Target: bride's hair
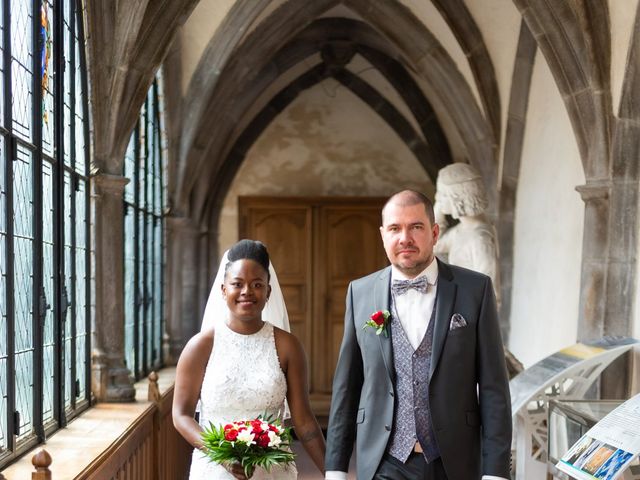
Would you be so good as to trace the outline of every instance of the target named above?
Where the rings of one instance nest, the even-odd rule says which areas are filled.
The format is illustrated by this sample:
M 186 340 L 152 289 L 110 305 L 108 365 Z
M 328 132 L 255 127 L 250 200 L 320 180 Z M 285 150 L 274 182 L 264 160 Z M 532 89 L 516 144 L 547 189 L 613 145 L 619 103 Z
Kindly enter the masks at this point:
M 248 239 L 243 239 L 238 242 L 229 249 L 228 254 L 228 262 L 225 267 L 225 274 L 232 263 L 239 260 L 247 259 L 255 261 L 263 267 L 267 273 L 269 279 L 270 278 L 269 269 L 270 258 L 266 247 L 262 242 Z

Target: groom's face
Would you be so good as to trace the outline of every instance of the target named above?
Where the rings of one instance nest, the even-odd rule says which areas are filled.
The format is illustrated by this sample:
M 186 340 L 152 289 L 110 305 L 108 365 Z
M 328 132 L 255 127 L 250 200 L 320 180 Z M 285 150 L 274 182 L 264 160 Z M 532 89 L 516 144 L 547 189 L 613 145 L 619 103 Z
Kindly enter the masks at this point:
M 433 259 L 433 249 L 438 240 L 439 228 L 437 224 L 432 225 L 423 204 L 419 203 L 414 205 L 404 205 L 396 203 L 388 203 L 385 208 L 383 214 L 383 224 L 380 229 L 385 250 L 389 261 L 399 270 L 409 277 L 414 277 L 423 271 Z

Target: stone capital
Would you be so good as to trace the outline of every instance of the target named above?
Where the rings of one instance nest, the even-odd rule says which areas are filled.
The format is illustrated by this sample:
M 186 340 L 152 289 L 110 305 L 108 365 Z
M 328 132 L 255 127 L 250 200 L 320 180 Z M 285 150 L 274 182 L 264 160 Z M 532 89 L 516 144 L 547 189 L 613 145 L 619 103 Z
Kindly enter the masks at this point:
M 190 217 L 178 216 L 174 216 L 170 215 L 165 217 L 166 227 L 178 230 L 193 230 L 197 229 L 197 225 L 195 223 Z
M 177 232 L 191 236 L 202 235 L 207 233 L 206 230 L 201 228 L 193 219 L 189 217 L 177 216 L 167 216 L 165 219 L 165 224 L 167 229 L 171 232 Z
M 96 193 L 101 194 L 103 193 L 115 195 L 123 195 L 125 187 L 129 182 L 129 178 L 122 176 L 103 173 L 100 173 L 93 176 L 92 178 L 96 191 Z
M 590 201 L 605 200 L 609 198 L 612 187 L 611 181 L 607 179 L 600 179 L 596 180 L 588 180 L 586 184 L 577 186 L 574 188 L 581 196 L 582 200 L 586 203 Z

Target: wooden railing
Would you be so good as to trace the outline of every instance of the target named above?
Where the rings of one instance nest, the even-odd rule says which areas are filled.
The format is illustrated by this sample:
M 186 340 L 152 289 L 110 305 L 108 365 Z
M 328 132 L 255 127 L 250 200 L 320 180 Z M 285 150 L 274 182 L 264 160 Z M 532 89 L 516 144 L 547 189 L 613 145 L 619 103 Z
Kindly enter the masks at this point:
M 174 389 L 173 385 L 160 395 L 156 373 L 149 375 L 149 406 L 121 436 L 87 466 L 74 480 L 178 480 L 187 478 L 192 449 L 174 428 L 171 413 Z M 67 480 L 56 476 L 55 469 L 51 470 L 52 458 L 44 449 L 40 449 L 31 459 L 35 469 L 32 475 L 32 480 Z M 5 480 L 1 473 L 0 480 Z
M 172 412 L 172 406 L 174 389 L 172 386 L 171 390 L 166 392 L 157 404 L 158 408 L 155 414 L 156 417 L 154 423 L 157 428 L 155 438 L 154 450 L 157 456 L 157 461 L 154 463 L 157 469 L 154 479 L 161 480 L 167 480 L 184 479 L 188 478 L 188 473 L 191 461 L 191 454 L 193 449 L 176 430 L 173 425 Z

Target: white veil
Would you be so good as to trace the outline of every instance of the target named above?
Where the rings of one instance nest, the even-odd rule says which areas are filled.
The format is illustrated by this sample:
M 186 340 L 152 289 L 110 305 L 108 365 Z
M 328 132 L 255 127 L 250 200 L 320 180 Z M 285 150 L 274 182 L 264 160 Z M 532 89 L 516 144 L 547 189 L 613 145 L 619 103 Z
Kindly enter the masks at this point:
M 213 326 L 219 321 L 227 321 L 229 313 L 228 307 L 222 296 L 221 286 L 224 282 L 225 268 L 228 261 L 228 249 L 222 257 L 205 309 L 202 322 L 201 331 L 205 330 Z M 278 280 L 277 276 L 271 262 L 269 266 L 271 293 L 269 298 L 262 313 L 262 319 L 290 333 L 290 325 L 283 295 Z

